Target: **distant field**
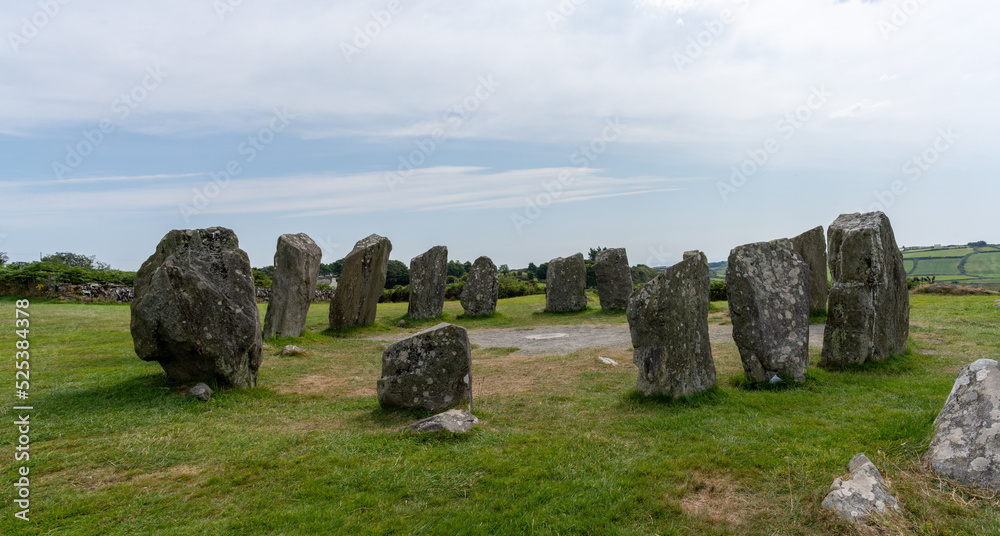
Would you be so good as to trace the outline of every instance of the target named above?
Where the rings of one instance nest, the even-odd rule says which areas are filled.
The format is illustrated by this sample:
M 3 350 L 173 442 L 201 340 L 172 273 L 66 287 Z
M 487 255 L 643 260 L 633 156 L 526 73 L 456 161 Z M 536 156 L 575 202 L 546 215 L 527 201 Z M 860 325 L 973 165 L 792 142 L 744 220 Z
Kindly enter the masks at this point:
M 916 266 L 909 275 L 912 276 L 928 276 L 932 275 L 939 276 L 953 276 L 962 275 L 958 268 L 961 258 L 921 258 L 916 262 Z
M 981 253 L 971 256 L 965 265 L 966 274 L 988 277 L 994 277 L 1000 274 L 1000 252 L 993 252 L 989 253 Z
M 962 257 L 976 252 L 972 247 L 944 247 L 942 248 L 932 248 L 913 250 L 909 249 L 904 253 L 904 257 L 909 258 L 917 258 Z

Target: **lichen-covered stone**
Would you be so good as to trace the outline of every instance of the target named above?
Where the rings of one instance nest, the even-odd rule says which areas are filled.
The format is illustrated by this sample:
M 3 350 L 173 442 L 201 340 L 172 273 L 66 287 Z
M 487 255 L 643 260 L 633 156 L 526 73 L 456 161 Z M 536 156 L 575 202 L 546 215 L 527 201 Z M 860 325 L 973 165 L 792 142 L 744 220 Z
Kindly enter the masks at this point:
M 402 430 L 414 433 L 431 433 L 444 431 L 457 434 L 469 432 L 468 431 L 479 422 L 478 418 L 467 410 L 452 409 L 405 426 Z
M 733 337 L 739 350 L 744 370 L 752 382 L 768 382 L 776 376 L 785 381 L 804 382 L 809 363 L 809 268 L 796 252 L 790 240 L 782 239 L 773 241 L 748 244 L 734 248 L 729 256 L 726 277 L 729 310 L 733 326 Z
M 462 402 L 471 402 L 471 349 L 466 328 L 442 323 L 393 344 L 383 352 L 382 376 L 377 382 L 377 393 L 379 404 L 385 408 L 419 408 L 431 410 L 439 410 L 454 406 Z
M 411 259 L 408 310 L 409 317 L 415 320 L 436 318 L 442 315 L 445 298 L 447 278 L 448 251 L 446 246 L 435 246 L 426 252 Z
M 826 312 L 829 291 L 828 280 L 828 267 L 826 238 L 822 225 L 817 227 L 795 237 L 791 239 L 796 252 L 800 255 L 809 268 L 810 280 L 809 292 L 810 300 L 810 312 Z
M 905 352 L 908 334 L 909 314 L 909 297 L 902 255 L 897 246 L 888 216 L 880 212 L 863 214 L 849 214 L 838 217 L 829 228 L 829 261 L 834 283 L 829 294 L 828 314 L 820 367 L 833 369 L 888 359 L 891 355 Z
M 857 454 L 850 462 L 848 467 L 850 474 L 847 479 L 837 478 L 831 487 L 831 492 L 824 498 L 821 507 L 835 511 L 843 520 L 860 525 L 866 523 L 872 513 L 884 512 L 890 509 L 899 511 L 898 500 L 887 491 L 885 481 L 876 467 L 864 454 Z
M 630 296 L 627 315 L 634 352 L 634 361 L 638 369 L 637 390 L 645 396 L 659 395 L 677 398 L 710 389 L 716 385 L 716 373 L 710 345 L 708 323 L 710 276 L 706 257 L 701 253 L 686 258 L 638 289 Z
M 213 382 L 243 388 L 255 386 L 262 357 L 262 336 L 249 257 L 239 246 L 235 233 L 230 229 L 214 227 L 206 229 L 170 231 L 159 243 L 155 252 L 140 267 L 134 282 L 135 297 L 131 305 L 130 329 L 136 354 L 145 361 L 159 361 L 169 379 L 180 382 Z
M 578 253 L 569 257 L 552 259 L 549 263 L 546 276 L 546 312 L 572 312 L 586 310 L 586 268 L 582 253 Z
M 597 253 L 594 268 L 597 282 L 598 294 L 602 309 L 609 310 L 625 310 L 628 305 L 628 298 L 633 290 L 633 284 L 625 248 L 603 249 Z
M 966 485 L 976 485 L 1000 492 L 1000 363 L 990 359 L 981 359 L 960 369 L 952 390 L 935 422 L 935 431 L 926 458 L 933 471 L 945 477 L 954 479 Z
M 477 258 L 467 276 L 462 291 L 460 299 L 465 315 L 475 317 L 493 315 L 496 309 L 499 291 L 498 269 L 489 257 L 482 256 Z
M 353 250 L 344 258 L 342 273 L 330 304 L 329 313 L 329 323 L 331 330 L 372 324 L 375 320 L 378 300 L 384 288 L 387 274 L 387 268 L 392 245 L 387 238 L 373 234 L 356 243 Z
M 307 234 L 284 234 L 279 237 L 274 258 L 274 272 L 269 299 L 264 322 L 263 337 L 268 338 L 278 335 L 289 337 L 299 337 L 305 328 L 306 319 L 316 288 L 318 273 L 322 257 L 322 250 Z

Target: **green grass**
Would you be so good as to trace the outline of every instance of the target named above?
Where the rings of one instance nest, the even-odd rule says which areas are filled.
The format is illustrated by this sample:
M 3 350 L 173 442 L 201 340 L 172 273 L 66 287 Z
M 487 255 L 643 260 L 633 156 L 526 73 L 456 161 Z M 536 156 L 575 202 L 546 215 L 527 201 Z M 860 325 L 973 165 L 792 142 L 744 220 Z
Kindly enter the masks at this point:
M 937 248 L 917 250 L 909 250 L 903 253 L 905 258 L 960 258 L 964 256 L 975 252 L 974 248 L 968 247 L 962 247 L 946 248 Z
M 970 257 L 966 263 L 965 268 L 967 274 L 988 277 L 996 277 L 1000 272 L 1000 252 L 995 252 L 991 253 L 978 253 Z
M 958 269 L 958 263 L 961 259 L 941 258 L 928 258 L 919 260 L 916 269 L 909 275 L 914 276 L 928 276 L 932 275 L 939 276 L 956 276 L 961 275 Z
M 912 296 L 912 353 L 860 370 L 833 373 L 811 368 L 805 386 L 772 390 L 747 389 L 735 344 L 713 344 L 719 386 L 711 392 L 677 402 L 637 397 L 630 352 L 589 349 L 562 356 L 522 356 L 505 349 L 473 349 L 474 411 L 483 423 L 465 437 L 399 435 L 398 428 L 426 413 L 381 411 L 374 396 L 383 345 L 325 331 L 326 304 L 312 307 L 305 337 L 270 341 L 256 390 L 220 390 L 207 404 L 181 397 L 156 364 L 139 361 L 131 347 L 128 306 L 32 303 L 32 519 L 31 523 L 13 520 L 13 486 L 3 485 L 0 534 L 240 535 L 261 534 L 593 534 L 597 535 L 736 534 L 824 535 L 858 534 L 818 506 L 853 454 L 865 452 L 893 485 L 905 512 L 880 524 L 887 534 L 999 534 L 1000 499 L 937 479 L 923 471 L 921 460 L 935 420 L 960 366 L 982 357 L 996 358 L 1000 342 L 1000 309 L 992 307 L 995 297 Z M 580 323 L 625 323 L 624 314 L 605 314 L 596 306 L 576 315 L 536 314 L 543 296 L 502 300 L 495 318 L 463 319 L 455 303 L 446 305 L 445 319 L 471 328 Z M 407 333 L 424 325 L 394 327 L 406 311 L 405 303 L 379 305 L 379 326 L 354 333 Z M 278 345 L 292 342 L 307 349 L 306 357 L 277 357 Z M 0 427 L 0 442 L 9 450 L 15 439 L 9 412 Z M 4 453 L 0 471 L 11 480 L 18 466 Z M 13 320 L 13 301 L 0 300 L 0 317 Z M 13 348 L 13 327 L 0 332 L 0 347 Z M 3 409 L 14 405 L 10 383 L 0 394 Z M 613 368 L 599 363 L 598 354 L 627 365 Z M 715 322 L 723 317 L 724 304 L 715 304 Z

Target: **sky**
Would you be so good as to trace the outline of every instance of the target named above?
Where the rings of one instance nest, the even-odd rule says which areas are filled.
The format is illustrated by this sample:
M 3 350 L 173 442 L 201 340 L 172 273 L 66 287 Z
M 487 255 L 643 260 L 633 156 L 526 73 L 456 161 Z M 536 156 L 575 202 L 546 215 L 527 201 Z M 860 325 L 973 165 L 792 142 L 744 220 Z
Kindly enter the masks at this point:
M 343 257 L 357 241 L 374 232 L 392 240 L 392 258 L 405 262 L 435 245 L 447 245 L 450 258 L 465 261 L 484 255 L 515 268 L 599 247 L 625 247 L 631 264 L 670 265 L 694 248 L 721 262 L 737 245 L 797 235 L 846 213 L 882 210 L 890 217 L 899 246 L 1000 242 L 996 149 L 1000 131 L 1000 3 L 986 1 L 512 0 L 490 2 L 263 0 L 176 0 L 165 2 L 36 0 L 6 2 L 0 18 L 0 246 L 16 262 L 65 251 L 94 256 L 118 269 L 136 270 L 170 229 L 230 227 L 255 266 L 271 265 L 278 235 L 305 232 L 322 247 L 326 263 Z

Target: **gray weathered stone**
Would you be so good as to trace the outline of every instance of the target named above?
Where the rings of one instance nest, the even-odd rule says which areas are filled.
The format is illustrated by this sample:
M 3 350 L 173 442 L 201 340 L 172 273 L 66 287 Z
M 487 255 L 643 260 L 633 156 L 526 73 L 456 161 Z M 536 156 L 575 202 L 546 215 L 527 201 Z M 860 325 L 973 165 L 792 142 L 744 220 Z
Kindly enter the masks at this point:
M 628 305 L 628 298 L 633 290 L 633 284 L 625 248 L 604 249 L 597 253 L 594 268 L 597 280 L 598 294 L 602 309 L 609 310 L 625 310 Z
M 135 297 L 131 305 L 131 332 L 136 353 L 143 360 L 158 361 L 170 379 L 181 382 L 213 381 L 242 388 L 255 386 L 262 357 L 262 336 L 249 257 L 239 246 L 235 233 L 230 229 L 215 227 L 196 230 L 172 230 L 160 241 L 155 252 L 142 265 L 134 278 Z
M 990 359 L 981 359 L 960 369 L 952 390 L 935 422 L 935 432 L 926 457 L 933 471 L 943 476 L 954 479 L 966 485 L 976 485 L 1000 492 L 1000 363 Z
M 382 407 L 409 408 L 420 408 L 432 410 L 444 409 L 458 404 L 463 401 L 471 403 L 471 349 L 466 329 L 446 323 L 442 323 L 393 344 L 383 352 L 382 376 L 377 382 L 377 394 L 379 403 Z
M 489 316 L 495 313 L 497 304 L 499 289 L 498 269 L 489 257 L 482 256 L 477 258 L 467 276 L 461 294 L 460 301 L 466 316 Z
M 307 234 L 284 234 L 279 237 L 274 258 L 274 271 L 269 301 L 265 314 L 263 337 L 268 338 L 278 335 L 289 337 L 300 337 L 305 327 L 306 318 L 315 293 L 319 269 L 322 257 L 322 250 Z
M 479 422 L 478 418 L 466 410 L 453 409 L 413 423 L 404 427 L 403 430 L 415 433 L 428 433 L 444 431 L 452 433 L 466 433 Z
M 677 398 L 710 389 L 716 385 L 716 373 L 709 340 L 708 317 L 710 279 L 707 260 L 703 253 L 683 260 L 638 289 L 630 296 L 627 315 L 634 352 L 634 361 L 638 369 L 637 390 L 645 396 L 662 395 Z
M 866 524 L 871 513 L 884 512 L 890 509 L 899 511 L 898 500 L 887 491 L 885 482 L 879 471 L 864 454 L 857 454 L 849 463 L 848 468 L 850 473 L 847 479 L 837 478 L 831 487 L 831 491 L 823 500 L 822 507 L 834 511 L 839 517 L 851 523 Z
M 578 253 L 569 257 L 552 259 L 549 263 L 546 276 L 546 312 L 571 312 L 585 310 L 587 305 L 586 290 L 586 268 L 582 253 Z
M 331 329 L 336 329 L 373 324 L 375 320 L 378 300 L 384 288 L 387 272 L 387 268 L 392 245 L 387 238 L 373 234 L 355 244 L 354 248 L 344 259 L 342 273 L 329 307 L 329 324 Z
M 207 401 L 211 399 L 213 393 L 210 387 L 204 383 L 198 383 L 186 392 L 185 396 L 196 398 L 202 401 Z
M 729 255 L 726 277 L 729 310 L 733 326 L 733 337 L 740 352 L 743 367 L 749 379 L 754 382 L 768 382 L 776 376 L 785 381 L 804 382 L 809 363 L 809 267 L 794 250 L 791 240 L 782 239 L 773 241 L 748 244 L 734 248 Z
M 827 303 L 829 291 L 828 282 L 828 269 L 826 237 L 822 225 L 795 237 L 791 239 L 794 248 L 809 268 L 810 282 L 809 291 L 811 312 L 825 312 L 827 308 Z
M 905 353 L 908 335 L 909 313 L 909 297 L 903 258 L 897 246 L 889 219 L 882 212 L 842 215 L 828 228 L 829 260 L 833 281 L 829 297 L 828 314 L 820 367 L 833 369 L 888 359 L 891 355 Z
M 280 356 L 302 356 L 308 353 L 302 348 L 295 345 L 285 345 L 280 352 Z
M 435 246 L 426 252 L 411 259 L 408 311 L 409 318 L 416 320 L 436 318 L 442 316 L 447 282 L 448 251 L 446 246 Z

